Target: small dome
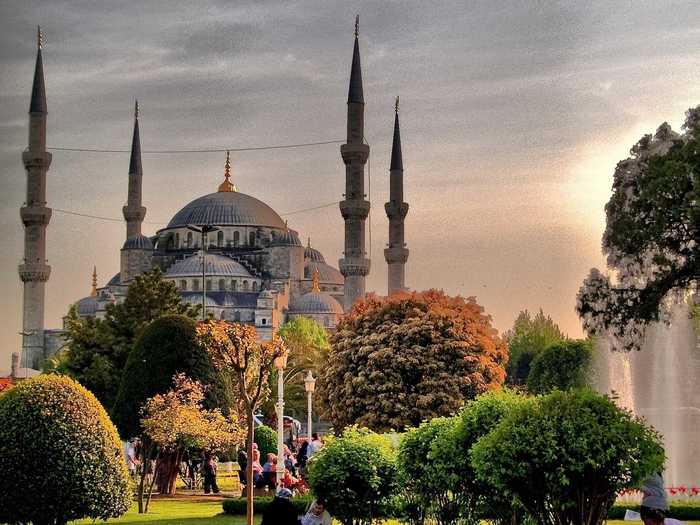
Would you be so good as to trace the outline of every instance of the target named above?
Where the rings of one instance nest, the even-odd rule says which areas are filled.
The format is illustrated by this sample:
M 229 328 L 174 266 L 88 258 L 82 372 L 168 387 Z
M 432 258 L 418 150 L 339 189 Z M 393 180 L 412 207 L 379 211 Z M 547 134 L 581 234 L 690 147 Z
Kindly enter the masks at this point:
M 316 262 L 325 263 L 325 260 L 321 252 L 315 249 L 308 245 L 305 249 L 304 258 Z
M 112 286 L 119 285 L 120 283 L 120 273 L 117 273 L 108 281 L 107 286 Z
M 122 249 L 136 249 L 153 250 L 153 244 L 149 238 L 143 235 L 137 235 L 127 239 L 123 245 Z
M 206 254 L 206 275 L 213 277 L 223 276 L 228 277 L 254 277 L 240 263 L 226 256 L 215 254 Z M 166 270 L 165 277 L 170 278 L 192 276 L 201 277 L 202 273 L 202 261 L 200 252 L 175 263 Z
M 314 269 L 319 269 L 319 279 L 321 283 L 326 284 L 344 285 L 344 277 L 338 270 L 323 262 L 316 262 L 312 260 L 306 260 L 304 267 L 304 279 L 311 279 Z
M 286 224 L 273 209 L 261 201 L 251 196 L 235 191 L 222 191 L 203 196 L 191 202 L 177 212 L 165 229 L 185 227 L 192 224 L 199 226 L 205 225 L 220 226 L 261 226 L 284 229 Z
M 297 231 L 289 229 L 282 231 L 273 231 L 270 246 L 302 246 Z
M 83 317 L 88 316 L 95 316 L 98 310 L 98 306 L 97 297 L 92 296 L 88 296 L 79 300 L 74 304 L 76 304 L 79 316 Z
M 325 293 L 312 291 L 303 295 L 296 301 L 292 305 L 290 309 L 290 313 L 301 314 L 334 314 L 343 315 L 343 309 L 337 300 L 331 296 Z

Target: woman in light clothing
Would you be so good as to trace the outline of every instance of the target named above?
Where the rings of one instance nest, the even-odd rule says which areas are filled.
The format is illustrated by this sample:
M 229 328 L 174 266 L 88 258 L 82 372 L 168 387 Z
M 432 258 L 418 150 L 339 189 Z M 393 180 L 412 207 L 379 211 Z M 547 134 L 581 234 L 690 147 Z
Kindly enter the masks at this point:
M 332 525 L 332 518 L 321 501 L 314 500 L 311 504 L 305 515 L 303 517 L 301 521 L 301 525 Z

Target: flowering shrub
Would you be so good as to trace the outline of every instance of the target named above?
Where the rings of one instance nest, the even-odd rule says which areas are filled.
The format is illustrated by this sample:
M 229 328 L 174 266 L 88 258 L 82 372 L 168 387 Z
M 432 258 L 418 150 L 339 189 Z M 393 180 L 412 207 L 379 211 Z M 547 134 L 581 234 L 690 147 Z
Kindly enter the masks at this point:
M 93 394 L 71 379 L 56 375 L 43 375 L 21 382 L 0 396 L 0 523 L 64 524 L 68 521 L 82 518 L 103 519 L 120 516 L 128 510 L 131 498 L 128 473 L 116 429 Z

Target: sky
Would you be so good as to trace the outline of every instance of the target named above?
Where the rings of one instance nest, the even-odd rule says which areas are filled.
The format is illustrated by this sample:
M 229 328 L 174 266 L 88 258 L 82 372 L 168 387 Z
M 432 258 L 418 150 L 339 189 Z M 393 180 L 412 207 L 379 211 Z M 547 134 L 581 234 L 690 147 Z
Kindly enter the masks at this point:
M 544 1 L 376 2 L 260 0 L 249 2 L 134 1 L 102 2 L 53 0 L 44 2 L 1 0 L 0 5 L 0 255 L 0 368 L 9 368 L 10 353 L 20 349 L 22 289 L 16 270 L 23 254 L 23 231 L 19 216 L 27 183 L 20 152 L 27 146 L 28 108 L 36 49 L 36 24 L 43 28 L 49 147 L 129 149 L 135 97 L 139 99 L 142 149 L 245 148 L 343 139 L 355 13 L 359 13 L 369 164 L 372 266 L 367 289 L 386 292 L 387 270 L 383 255 L 389 228 L 382 204 L 387 200 L 394 97 L 400 94 L 405 196 L 410 208 L 406 221 L 407 285 L 414 289 L 441 288 L 452 295 L 475 296 L 501 332 L 509 328 L 519 311 L 544 309 L 572 338 L 583 335 L 574 308 L 577 289 L 592 266 L 604 267 L 600 244 L 614 167 L 644 133 L 651 133 L 666 120 L 677 130 L 687 109 L 700 103 L 699 61 L 700 3 L 657 1 L 548 2 Z M 59 210 L 118 219 L 126 200 L 128 153 L 55 152 L 47 178 L 47 202 L 55 210 L 47 231 L 47 258 L 53 270 L 46 290 L 46 328 L 59 327 L 71 303 L 89 294 L 92 268 L 96 265 L 101 286 L 119 271 L 119 250 L 125 238 L 125 224 L 67 214 Z M 231 153 L 233 181 L 240 190 L 269 204 L 332 263 L 342 252 L 343 223 L 337 205 L 292 214 L 341 200 L 345 174 L 337 143 L 321 146 Z M 143 155 L 144 233 L 153 234 L 189 201 L 215 190 L 223 178 L 224 153 Z

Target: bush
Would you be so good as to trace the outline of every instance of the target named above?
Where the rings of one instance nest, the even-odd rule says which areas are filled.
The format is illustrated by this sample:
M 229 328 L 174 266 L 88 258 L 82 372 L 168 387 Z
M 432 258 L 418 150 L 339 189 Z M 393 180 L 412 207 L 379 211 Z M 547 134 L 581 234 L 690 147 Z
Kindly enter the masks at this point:
M 22 382 L 0 396 L 0 508 L 0 523 L 64 524 L 68 521 L 82 518 L 103 519 L 120 516 L 129 509 L 131 498 L 128 473 L 117 432 L 103 408 L 93 394 L 71 379 L 56 375 L 43 375 Z
M 114 421 L 124 439 L 141 435 L 140 414 L 141 408 L 147 399 L 157 394 L 163 394 L 172 388 L 172 377 L 180 372 L 208 387 L 203 407 L 208 409 L 219 408 L 226 413 L 231 403 L 232 393 L 223 376 L 215 371 L 209 356 L 197 343 L 195 322 L 188 317 L 177 315 L 160 317 L 147 326 L 137 341 L 127 360 L 113 412 Z
M 267 455 L 270 453 L 277 455 L 277 432 L 270 427 L 263 425 L 255 428 L 254 436 L 254 440 L 257 445 L 260 452 L 261 463 L 265 463 L 267 460 Z
M 557 391 L 517 407 L 492 431 L 477 442 L 472 448 L 471 457 L 478 478 L 499 490 L 514 495 L 539 525 L 602 524 L 619 491 L 637 486 L 651 473 L 663 469 L 664 453 L 659 435 L 630 413 L 617 407 L 610 399 L 588 390 L 573 390 L 565 392 Z
M 564 390 L 575 388 L 581 388 L 586 386 L 592 359 L 592 346 L 591 341 L 577 340 L 575 341 L 564 341 L 551 345 L 533 359 L 527 379 L 527 386 L 529 391 L 535 394 L 545 394 L 555 389 Z
M 365 429 L 348 427 L 340 437 L 329 437 L 324 447 L 314 455 L 309 464 L 309 480 L 311 488 L 316 497 L 324 501 L 329 512 L 344 525 L 370 524 L 375 519 L 389 516 L 393 512 L 392 501 L 397 485 L 397 470 L 395 453 L 388 439 Z
M 223 513 L 231 515 L 246 515 L 247 503 L 246 498 L 239 498 L 235 499 L 223 499 Z M 310 505 L 314 498 L 308 495 L 294 497 L 290 500 L 299 514 L 304 514 Z M 256 513 L 263 514 L 274 499 L 271 495 L 270 497 L 258 497 L 254 498 L 254 506 Z

